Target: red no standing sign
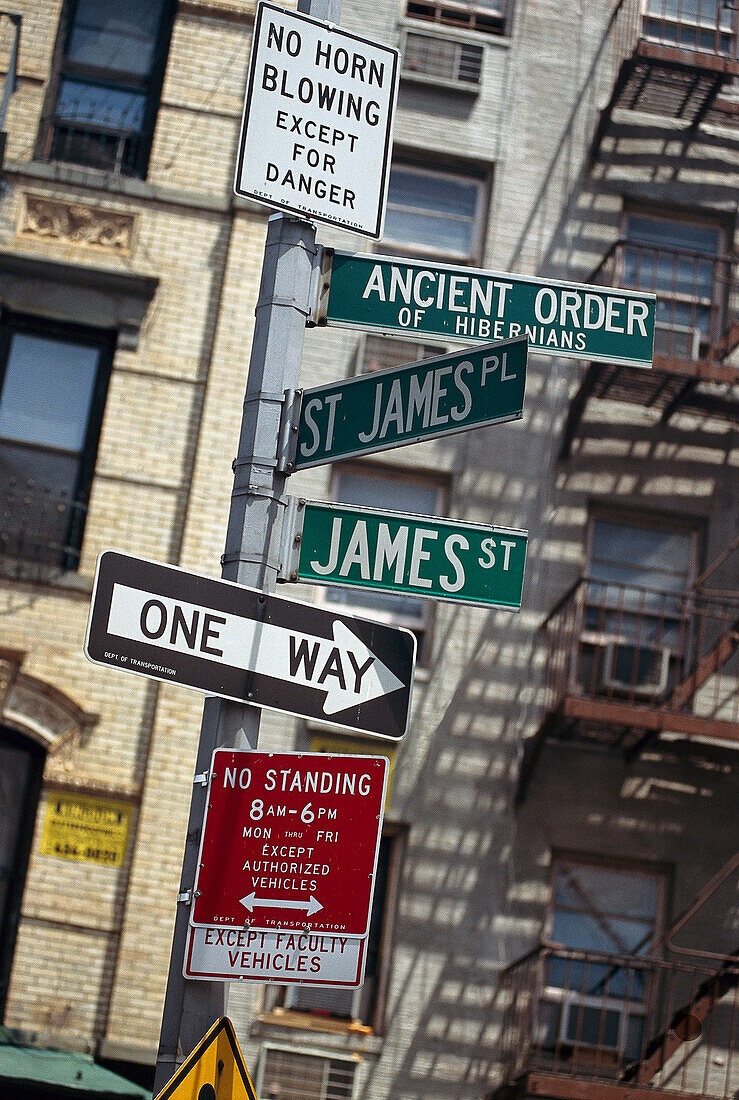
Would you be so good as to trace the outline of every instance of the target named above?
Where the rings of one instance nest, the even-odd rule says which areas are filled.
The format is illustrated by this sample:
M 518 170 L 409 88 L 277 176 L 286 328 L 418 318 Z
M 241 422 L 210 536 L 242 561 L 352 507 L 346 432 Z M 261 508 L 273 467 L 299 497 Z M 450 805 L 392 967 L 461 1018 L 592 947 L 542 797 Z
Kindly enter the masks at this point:
M 373 756 L 330 756 L 325 754 L 241 752 L 220 749 L 214 752 L 191 920 L 195 927 L 235 926 L 266 930 L 297 929 L 361 937 L 367 934 L 384 805 L 387 759 Z

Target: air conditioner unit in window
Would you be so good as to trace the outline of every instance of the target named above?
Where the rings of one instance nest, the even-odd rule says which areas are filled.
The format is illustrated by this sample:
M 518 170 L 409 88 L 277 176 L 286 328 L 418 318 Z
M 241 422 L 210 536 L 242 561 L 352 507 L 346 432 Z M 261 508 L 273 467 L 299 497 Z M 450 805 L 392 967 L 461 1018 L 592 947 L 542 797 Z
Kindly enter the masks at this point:
M 590 1004 L 580 998 L 564 1001 L 560 1024 L 560 1042 L 569 1047 L 596 1050 L 619 1051 L 623 1049 L 624 1043 L 623 1029 L 624 1025 L 622 1008 L 600 1002 Z
M 401 48 L 403 56 L 402 73 L 403 77 L 474 92 L 481 87 L 484 46 L 455 39 L 407 30 Z
M 656 699 L 666 691 L 669 671 L 670 650 L 663 646 L 628 641 L 616 639 L 611 639 L 604 644 L 601 668 L 601 688 L 611 693 L 624 694 L 646 699 Z
M 264 1044 L 256 1086 L 257 1095 L 265 1100 L 278 1097 L 282 1100 L 296 1096 L 304 1100 L 352 1100 L 355 1090 L 357 1062 L 353 1058 Z
M 700 356 L 701 332 L 697 327 L 674 324 L 656 321 L 655 325 L 654 354 L 685 360 L 697 360 Z

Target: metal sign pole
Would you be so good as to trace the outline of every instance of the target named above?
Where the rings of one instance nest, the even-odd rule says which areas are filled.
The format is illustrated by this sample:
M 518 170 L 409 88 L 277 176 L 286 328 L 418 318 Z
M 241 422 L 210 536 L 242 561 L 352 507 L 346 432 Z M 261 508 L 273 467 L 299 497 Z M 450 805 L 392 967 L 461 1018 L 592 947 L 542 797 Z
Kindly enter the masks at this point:
M 275 590 L 284 502 L 286 475 L 278 471 L 280 428 L 285 391 L 298 389 L 306 320 L 310 309 L 310 288 L 316 249 L 313 224 L 275 214 L 269 219 L 240 437 L 222 569 L 222 578 L 269 591 Z M 194 884 L 201 829 L 205 810 L 206 786 L 197 780 L 208 772 L 213 751 L 217 748 L 253 749 L 257 747 L 261 712 L 258 708 L 208 697 L 204 708 L 190 811 L 154 1085 L 154 1096 L 161 1090 L 218 1017 L 224 1014 L 228 987 L 222 982 L 188 981 L 182 975 L 190 909 L 189 902 Z M 338 24 L 342 0 L 300 0 L 298 10 Z

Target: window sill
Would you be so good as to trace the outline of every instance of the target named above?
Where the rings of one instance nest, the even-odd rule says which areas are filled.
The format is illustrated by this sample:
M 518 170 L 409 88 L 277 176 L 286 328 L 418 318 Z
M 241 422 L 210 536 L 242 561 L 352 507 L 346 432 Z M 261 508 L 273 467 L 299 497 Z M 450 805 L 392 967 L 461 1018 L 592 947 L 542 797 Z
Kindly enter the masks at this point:
M 0 558 L 0 581 L 15 583 L 48 589 L 55 589 L 89 597 L 93 588 L 93 576 L 74 572 L 59 572 L 52 567 L 8 558 Z
M 275 1008 L 257 1015 L 251 1026 L 250 1033 L 252 1038 L 268 1038 L 276 1033 L 271 1029 L 276 1029 L 278 1035 L 284 1036 L 285 1031 L 299 1031 L 321 1036 L 324 1042 L 329 1035 L 349 1040 L 357 1040 L 361 1042 L 362 1051 L 366 1053 L 379 1053 L 382 1045 L 381 1038 L 375 1034 L 372 1028 L 359 1022 L 317 1017 L 311 1014 L 280 1008 Z
M 475 98 L 482 92 L 482 83 L 466 83 L 411 70 L 403 69 L 400 74 L 401 83 L 416 84 L 431 89 L 442 89 L 456 94 L 460 94 Z

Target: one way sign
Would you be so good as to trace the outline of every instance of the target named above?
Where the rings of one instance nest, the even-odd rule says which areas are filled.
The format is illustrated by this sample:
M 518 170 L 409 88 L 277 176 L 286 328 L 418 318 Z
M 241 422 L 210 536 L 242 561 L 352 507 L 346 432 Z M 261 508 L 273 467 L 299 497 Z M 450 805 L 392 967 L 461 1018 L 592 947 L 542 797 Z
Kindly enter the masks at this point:
M 98 560 L 84 652 L 89 660 L 232 699 L 395 739 L 403 737 L 408 721 L 416 642 L 413 632 L 332 612 L 310 605 L 113 551 L 103 551 Z

